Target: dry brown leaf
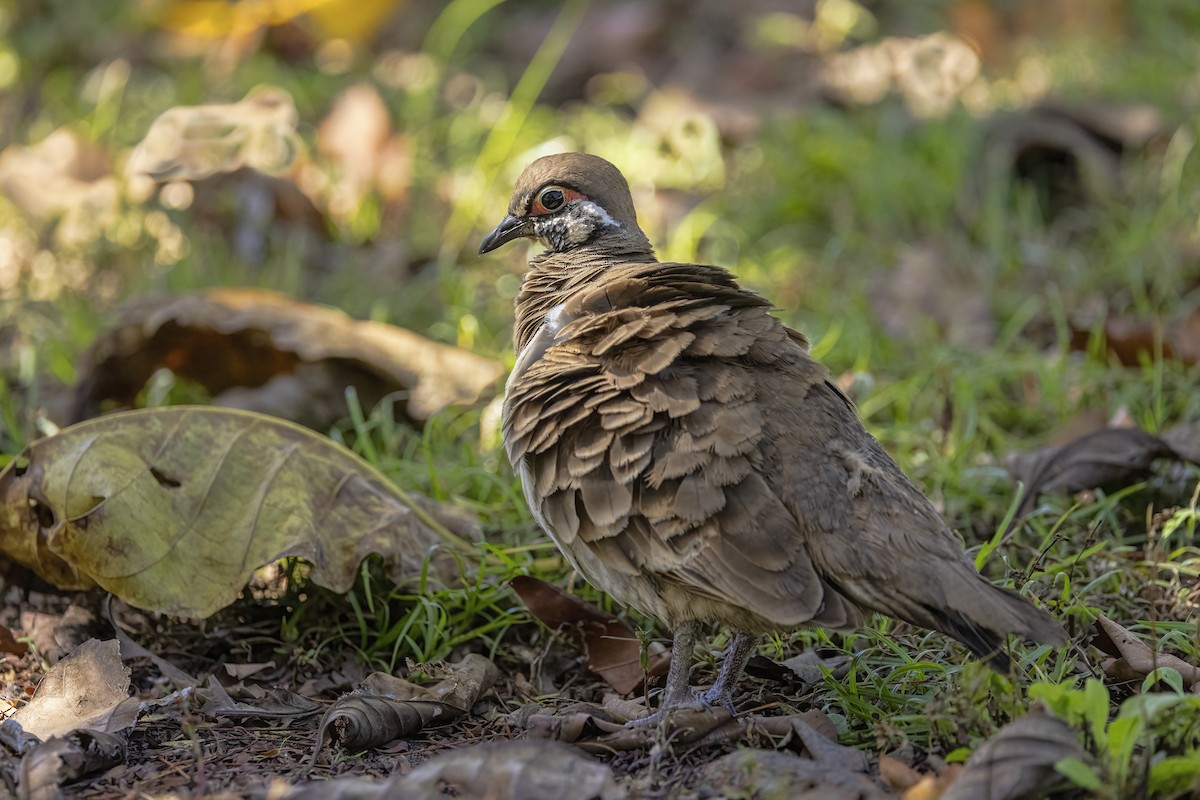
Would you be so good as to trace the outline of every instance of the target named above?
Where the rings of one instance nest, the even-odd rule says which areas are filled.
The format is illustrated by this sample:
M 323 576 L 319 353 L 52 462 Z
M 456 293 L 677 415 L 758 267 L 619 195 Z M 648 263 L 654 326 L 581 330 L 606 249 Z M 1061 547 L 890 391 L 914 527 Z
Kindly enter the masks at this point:
M 904 792 L 903 800 L 939 800 L 948 787 L 952 785 L 963 769 L 963 764 L 950 764 L 940 775 L 926 774 L 919 782 Z
M 327 710 L 318 727 L 317 743 L 312 756 L 313 764 L 326 744 L 353 752 L 383 745 L 398 738 L 410 736 L 430 725 L 446 723 L 466 713 L 497 680 L 499 673 L 494 663 L 480 655 L 470 654 L 445 670 L 445 678 L 432 686 L 424 687 L 381 673 L 374 673 L 363 682 L 363 687 L 339 699 Z
M 1143 149 L 1163 131 L 1158 111 L 1148 106 L 1069 107 L 1047 103 L 993 119 L 985 132 L 975 161 L 979 166 L 964 184 L 960 197 L 961 213 L 970 220 L 979 217 L 995 194 L 1006 194 L 1018 183 L 1030 188 L 1042 204 L 1042 213 L 1048 222 L 1057 218 L 1063 211 L 1107 200 L 1122 189 L 1121 155 Z
M 887 754 L 882 754 L 879 760 L 879 771 L 880 779 L 891 789 L 895 791 L 906 791 L 920 784 L 926 777 L 909 765 L 898 760 Z
M 129 699 L 130 669 L 122 664 L 119 646 L 115 640 L 102 641 L 91 639 L 57 662 L 43 678 L 30 702 L 16 711 L 11 717 L 29 734 L 44 740 L 81 728 L 110 732 L 121 730 L 133 721 L 123 703 Z
M 1120 316 L 1110 316 L 1103 322 L 1103 337 L 1108 353 L 1125 366 L 1139 367 L 1147 360 L 1163 359 L 1189 365 L 1200 363 L 1200 308 L 1185 316 L 1171 321 L 1156 319 L 1137 319 Z M 1090 326 L 1072 324 L 1072 345 L 1073 350 L 1088 351 L 1094 332 Z
M 339 96 L 330 112 L 317 128 L 316 147 L 319 154 L 332 163 L 335 173 L 326 204 L 336 220 L 347 221 L 357 212 L 363 197 L 376 181 L 391 136 L 391 116 L 378 92 L 370 83 L 360 83 L 348 88 Z
M 17 641 L 12 632 L 7 626 L 0 625 L 0 653 L 5 653 L 14 655 L 19 657 L 25 655 L 28 651 L 28 645 L 22 642 Z
M 533 616 L 552 630 L 562 630 L 586 655 L 588 668 L 604 679 L 617 693 L 626 694 L 637 688 L 647 675 L 655 676 L 665 674 L 670 660 L 670 650 L 657 643 L 650 643 L 647 668 L 643 671 L 641 644 L 635 633 L 628 624 L 544 581 L 530 576 L 516 576 L 511 584 Z
M 18 779 L 18 800 L 47 800 L 64 796 L 61 790 L 63 784 L 106 770 L 123 763 L 126 757 L 125 741 L 113 734 L 89 729 L 72 730 L 61 737 L 54 737 L 25 753 L 21 761 Z
M 335 591 L 346 591 L 356 578 L 360 562 L 370 553 L 382 554 L 397 580 L 416 574 L 433 547 L 446 545 L 465 551 L 470 545 L 436 521 L 420 504 L 367 463 L 333 441 L 286 421 L 230 409 L 184 406 L 126 412 L 81 423 L 30 445 L 0 473 L 0 550 L 62 588 L 101 587 L 136 607 L 182 616 L 205 617 L 235 600 L 256 568 L 286 556 L 302 557 L 312 565 L 310 579 Z M 448 575 L 457 574 L 456 565 L 434 563 Z
M 780 665 L 790 671 L 794 676 L 807 685 L 818 684 L 824 680 L 825 671 L 829 672 L 833 678 L 839 680 L 845 677 L 848 673 L 853 661 L 851 656 L 844 654 L 835 654 L 828 656 L 823 656 L 818 650 L 806 650 L 800 654 L 784 661 Z
M 249 289 L 219 289 L 178 295 L 144 297 L 126 308 L 122 322 L 98 338 L 82 357 L 71 417 L 77 421 L 95 415 L 106 400 L 129 406 L 154 372 L 163 367 L 204 387 L 218 403 L 326 427 L 346 415 L 345 386 L 354 386 L 364 408 L 371 408 L 387 395 L 402 392 L 408 398 L 399 410 L 417 423 L 450 404 L 474 402 L 495 386 L 504 368 L 497 362 L 384 323 L 356 320 L 335 309 L 303 303 L 274 292 Z
M 320 713 L 323 708 L 321 704 L 282 688 L 270 689 L 265 696 L 250 702 L 236 702 L 215 677 L 210 675 L 206 686 L 197 690 L 195 694 L 203 701 L 203 712 L 211 716 L 244 719 L 277 719 L 302 718 Z
M 1135 428 L 1105 428 L 1085 434 L 1067 444 L 1038 450 L 1035 457 L 1009 456 L 1009 469 L 1025 484 L 1024 493 L 1014 519 L 1019 519 L 1032 508 L 1038 497 L 1044 493 L 1071 493 L 1086 489 L 1101 488 L 1110 489 L 1119 488 L 1147 477 L 1155 461 L 1166 458 L 1180 458 L 1174 449 L 1157 436 Z
M 1031 713 L 1004 726 L 973 753 L 957 777 L 940 796 L 942 800 L 1019 800 L 1035 789 L 1039 796 L 1065 780 L 1055 769 L 1056 763 L 1068 757 L 1090 763 L 1092 757 L 1080 746 L 1078 733 L 1063 721 L 1053 716 Z
M 1106 662 L 1105 669 L 1110 678 L 1128 680 L 1132 675 L 1143 679 L 1157 668 L 1176 669 L 1182 677 L 1185 685 L 1193 689 L 1200 685 L 1200 667 L 1190 664 L 1171 654 L 1158 653 L 1141 639 L 1124 627 L 1103 615 L 1099 615 L 1094 626 L 1102 635 L 1094 643 L 1104 651 L 1120 658 Z

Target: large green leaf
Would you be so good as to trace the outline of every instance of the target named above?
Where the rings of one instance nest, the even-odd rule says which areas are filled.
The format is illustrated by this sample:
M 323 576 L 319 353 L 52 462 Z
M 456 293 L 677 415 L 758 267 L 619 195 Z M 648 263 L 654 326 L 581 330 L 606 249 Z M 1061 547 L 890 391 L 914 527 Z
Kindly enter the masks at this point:
M 369 553 L 380 553 L 399 576 L 414 574 L 433 545 L 466 545 L 378 471 L 341 446 L 302 427 L 265 415 L 220 408 L 187 406 L 125 412 L 84 422 L 29 445 L 0 475 L 0 550 L 61 588 L 82 589 L 98 586 L 140 608 L 190 617 L 206 617 L 234 600 L 255 568 L 285 556 L 300 556 L 312 564 L 311 580 L 339 592 L 350 588 L 361 560 Z

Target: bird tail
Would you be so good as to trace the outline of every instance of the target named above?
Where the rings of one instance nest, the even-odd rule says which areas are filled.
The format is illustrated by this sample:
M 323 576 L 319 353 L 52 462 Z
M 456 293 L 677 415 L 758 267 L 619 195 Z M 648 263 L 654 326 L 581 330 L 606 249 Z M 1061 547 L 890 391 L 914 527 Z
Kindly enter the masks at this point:
M 1015 634 L 1025 640 L 1062 647 L 1068 641 L 1065 631 L 1046 611 L 1033 605 L 1029 600 L 1010 590 L 995 586 L 964 562 L 961 569 L 953 569 L 953 575 L 943 577 L 944 596 L 941 603 L 921 602 L 909 597 L 917 612 L 910 621 L 930 627 L 952 636 L 996 671 L 1006 674 L 1011 670 L 1011 662 L 1004 648 L 1008 635 Z
M 1060 647 L 1067 642 L 1065 631 L 1048 613 L 1013 591 L 995 586 L 974 570 L 965 558 L 960 561 L 942 561 L 937 566 L 937 574 L 923 581 L 913 580 L 899 586 L 893 581 L 842 581 L 839 588 L 861 604 L 910 623 L 937 630 L 958 640 L 976 656 L 1000 673 L 1009 674 L 1011 663 L 1004 646 L 1009 635 L 1014 634 L 1028 640 Z

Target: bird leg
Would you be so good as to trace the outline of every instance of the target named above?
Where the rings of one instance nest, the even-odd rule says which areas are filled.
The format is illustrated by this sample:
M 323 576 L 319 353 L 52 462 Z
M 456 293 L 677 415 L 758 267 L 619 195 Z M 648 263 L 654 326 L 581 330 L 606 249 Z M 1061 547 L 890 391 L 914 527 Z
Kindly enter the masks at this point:
M 703 708 L 705 700 L 691 688 L 689 681 L 691 663 L 698 627 L 698 623 L 692 619 L 679 624 L 676 628 L 672 644 L 672 652 L 663 699 L 658 710 L 648 716 L 630 721 L 627 725 L 631 727 L 650 727 L 658 724 L 675 708 Z
M 754 650 L 758 637 L 738 631 L 729 647 L 715 683 L 703 697 L 704 701 L 707 705 L 726 708 L 733 717 L 737 715 L 732 699 L 733 690 Z
M 675 709 L 688 708 L 720 707 L 728 711 L 732 717 L 737 715 L 732 699 L 732 693 L 753 651 L 758 637 L 745 633 L 737 632 L 728 649 L 714 685 L 703 695 L 690 688 L 689 677 L 692 655 L 697 634 L 698 623 L 693 620 L 680 624 L 676 629 L 672 646 L 672 655 L 663 699 L 658 710 L 651 715 L 626 723 L 633 727 L 647 727 L 657 725 Z

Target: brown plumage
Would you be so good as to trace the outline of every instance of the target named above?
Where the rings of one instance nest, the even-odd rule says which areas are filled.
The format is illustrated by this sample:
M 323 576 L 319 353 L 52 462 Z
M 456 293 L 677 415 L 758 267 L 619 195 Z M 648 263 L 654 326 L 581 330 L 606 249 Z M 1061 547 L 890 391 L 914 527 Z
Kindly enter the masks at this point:
M 481 254 L 519 237 L 538 238 L 548 249 L 532 260 L 516 303 L 515 345 L 518 355 L 504 402 L 504 442 L 534 514 L 570 562 L 590 583 L 676 629 L 675 652 L 663 708 L 700 701 L 727 705 L 757 634 L 803 625 L 852 628 L 862 623 L 862 607 L 948 633 L 1001 671 L 1010 667 L 1002 648 L 1008 633 L 1055 645 L 1065 642 L 1063 631 L 1047 613 L 979 576 L 934 508 L 867 431 L 824 367 L 809 357 L 806 339 L 770 315 L 770 304 L 719 267 L 658 262 L 637 222 L 628 185 L 614 165 L 594 156 L 568 153 L 538 159 L 519 178 L 505 220 L 482 242 Z M 686 684 L 697 623 L 720 622 L 739 632 L 712 691 L 698 699 Z

